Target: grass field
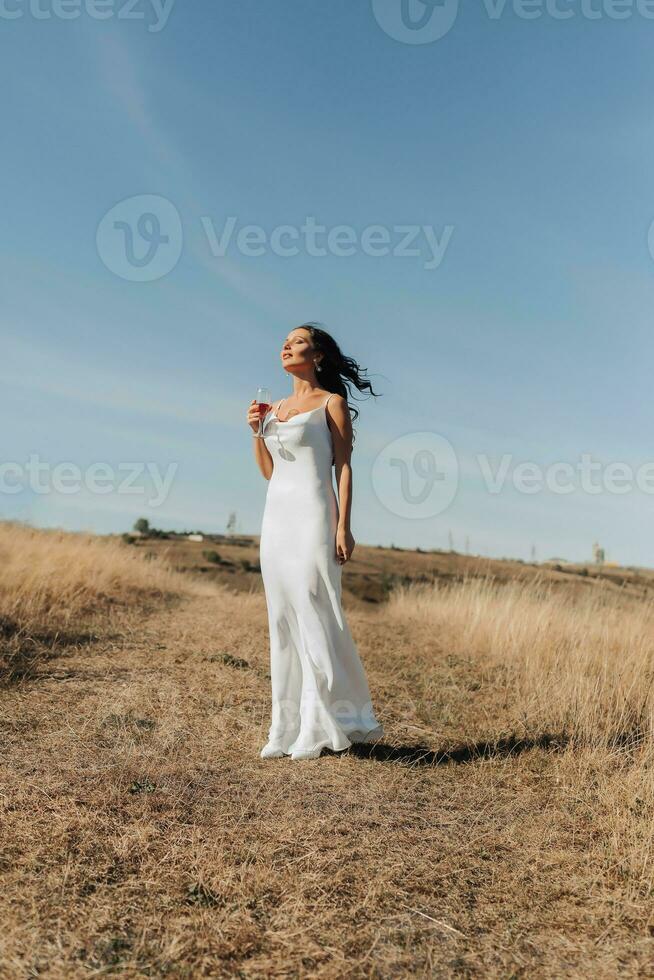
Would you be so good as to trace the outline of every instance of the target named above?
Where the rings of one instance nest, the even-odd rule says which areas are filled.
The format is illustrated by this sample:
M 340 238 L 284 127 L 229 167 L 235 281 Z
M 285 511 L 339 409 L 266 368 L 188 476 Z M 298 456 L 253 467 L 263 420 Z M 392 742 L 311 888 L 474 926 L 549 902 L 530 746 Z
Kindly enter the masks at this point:
M 462 556 L 359 547 L 344 573 L 346 612 L 369 676 L 375 709 L 387 732 L 382 742 L 305 762 L 259 759 L 269 724 L 268 626 L 254 540 L 225 546 L 176 541 L 122 541 L 0 524 L 0 916 L 0 977 L 525 977 L 654 977 L 654 578 L 645 570 L 552 569 Z M 215 546 L 222 564 L 203 555 Z

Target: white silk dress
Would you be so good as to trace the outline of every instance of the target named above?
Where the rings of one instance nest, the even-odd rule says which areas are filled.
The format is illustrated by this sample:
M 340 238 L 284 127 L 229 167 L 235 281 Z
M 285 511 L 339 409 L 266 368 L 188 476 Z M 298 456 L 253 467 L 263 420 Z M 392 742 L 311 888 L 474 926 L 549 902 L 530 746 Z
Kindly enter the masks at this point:
M 261 755 L 316 759 L 324 747 L 338 752 L 351 746 L 353 742 L 371 742 L 384 733 L 374 714 L 367 677 L 341 606 L 342 565 L 337 561 L 335 540 L 338 520 L 338 505 L 332 480 L 333 444 L 326 411 L 330 395 L 322 406 L 280 421 L 272 408 L 263 422 L 263 437 L 275 467 L 268 483 L 260 537 L 260 561 L 269 621 L 272 715 L 267 744 Z

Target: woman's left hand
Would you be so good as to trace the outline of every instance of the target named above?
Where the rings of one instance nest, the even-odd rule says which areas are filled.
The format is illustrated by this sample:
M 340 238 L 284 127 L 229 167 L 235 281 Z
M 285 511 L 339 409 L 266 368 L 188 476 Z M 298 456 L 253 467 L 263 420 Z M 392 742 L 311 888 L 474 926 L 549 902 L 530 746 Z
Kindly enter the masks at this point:
M 350 530 L 338 527 L 336 537 L 336 552 L 338 563 L 343 564 L 351 558 L 355 545 L 355 540 Z

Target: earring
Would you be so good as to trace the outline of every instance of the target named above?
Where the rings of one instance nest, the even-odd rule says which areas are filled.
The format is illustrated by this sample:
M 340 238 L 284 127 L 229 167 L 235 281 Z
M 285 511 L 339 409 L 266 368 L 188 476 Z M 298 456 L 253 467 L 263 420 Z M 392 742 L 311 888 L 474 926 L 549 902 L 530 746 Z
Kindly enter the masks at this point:
M 317 363 L 316 361 L 316 371 L 318 371 L 318 372 L 322 370 L 320 363 Z

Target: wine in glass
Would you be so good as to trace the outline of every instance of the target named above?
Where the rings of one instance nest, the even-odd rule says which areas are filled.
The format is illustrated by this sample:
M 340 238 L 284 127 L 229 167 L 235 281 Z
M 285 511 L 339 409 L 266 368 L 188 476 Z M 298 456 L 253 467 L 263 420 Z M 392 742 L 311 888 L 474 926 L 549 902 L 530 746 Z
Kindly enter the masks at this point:
M 263 437 L 262 429 L 263 420 L 272 407 L 272 401 L 270 391 L 264 387 L 258 387 L 255 399 L 259 412 L 259 427 L 257 435 L 258 439 Z

